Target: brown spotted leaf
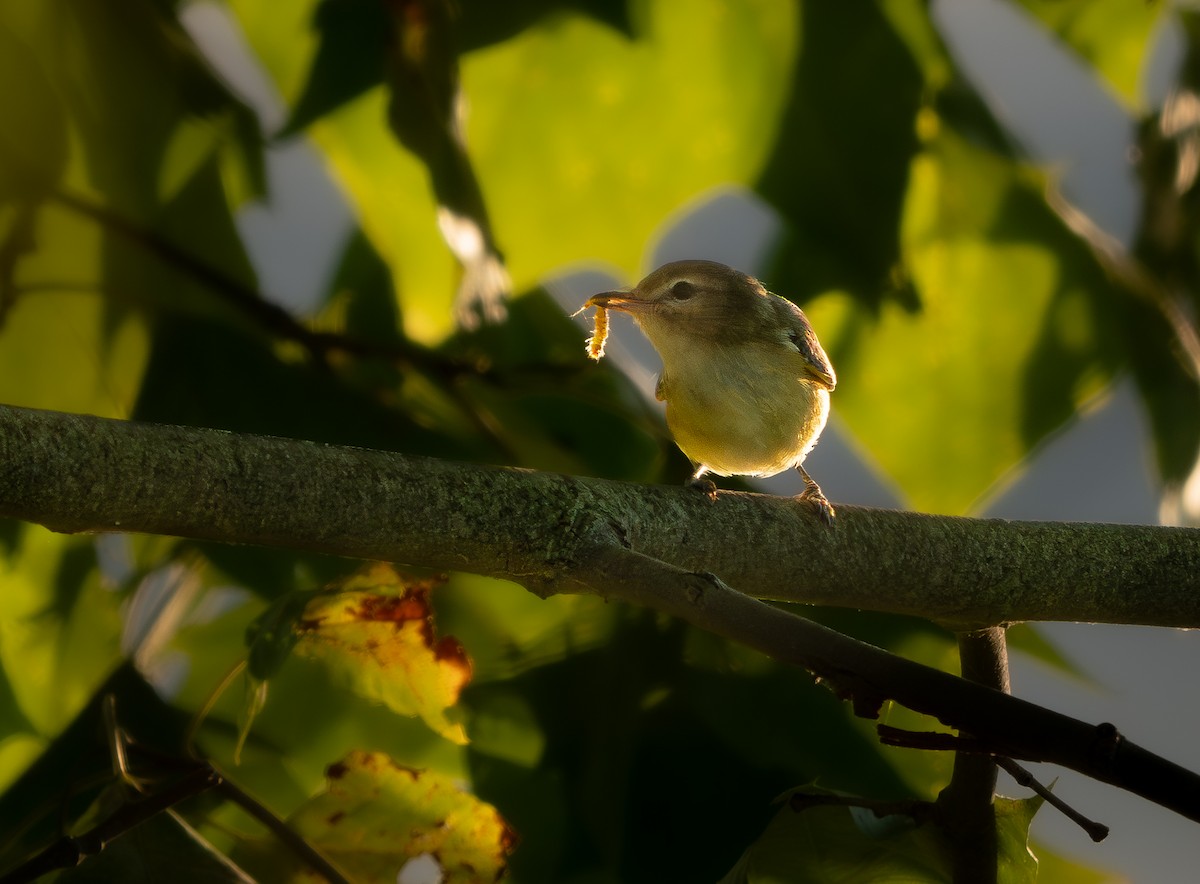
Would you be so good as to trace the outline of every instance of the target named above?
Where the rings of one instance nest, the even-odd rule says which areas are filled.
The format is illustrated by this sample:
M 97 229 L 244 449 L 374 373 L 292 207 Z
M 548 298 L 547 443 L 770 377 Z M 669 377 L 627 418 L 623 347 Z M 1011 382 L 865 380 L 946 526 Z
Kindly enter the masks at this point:
M 517 844 L 517 836 L 495 808 L 464 791 L 447 776 L 434 771 L 414 769 L 398 764 L 386 754 L 355 750 L 327 768 L 327 789 L 304 802 L 287 820 L 292 831 L 328 859 L 349 880 L 359 884 L 394 884 L 399 880 L 436 880 L 444 884 L 480 884 L 499 880 L 507 868 L 507 858 Z M 234 854 L 259 879 L 291 884 L 322 880 L 276 839 L 258 838 L 243 841 Z
M 456 704 L 462 687 L 470 680 L 471 664 L 462 646 L 454 637 L 436 637 L 429 592 L 441 580 L 418 580 L 401 574 L 385 564 L 375 564 L 349 577 L 310 601 L 296 627 L 299 638 L 295 653 L 323 662 L 343 684 L 360 695 L 382 703 L 401 715 L 418 716 L 443 737 L 459 743 L 467 742 L 462 725 L 450 720 L 446 711 Z
M 328 768 L 328 789 L 307 802 L 288 821 L 295 830 L 359 883 L 395 882 L 402 867 L 413 858 L 426 856 L 441 868 L 443 884 L 473 884 L 498 880 L 506 866 L 506 858 L 516 844 L 516 835 L 495 808 L 457 787 L 449 778 L 436 772 L 416 770 L 399 765 L 382 753 L 354 752 Z

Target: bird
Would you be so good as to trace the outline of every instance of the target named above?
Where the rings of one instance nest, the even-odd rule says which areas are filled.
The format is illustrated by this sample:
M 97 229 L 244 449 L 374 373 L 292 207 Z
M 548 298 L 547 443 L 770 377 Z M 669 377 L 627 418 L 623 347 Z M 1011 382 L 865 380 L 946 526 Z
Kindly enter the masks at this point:
M 687 484 L 698 487 L 715 499 L 717 487 L 704 475 L 767 477 L 795 467 L 805 483 L 799 498 L 811 503 L 824 523 L 833 525 L 835 510 L 803 465 L 825 426 L 830 412 L 830 394 L 836 387 L 836 373 L 803 311 L 789 300 L 768 291 L 758 279 L 723 264 L 706 260 L 682 260 L 661 265 L 630 290 L 605 292 L 590 297 L 583 307 L 597 307 L 597 331 L 588 350 L 597 359 L 602 352 L 606 309 L 629 314 L 659 354 L 663 365 L 654 395 L 666 404 L 666 422 L 674 440 L 696 469 Z

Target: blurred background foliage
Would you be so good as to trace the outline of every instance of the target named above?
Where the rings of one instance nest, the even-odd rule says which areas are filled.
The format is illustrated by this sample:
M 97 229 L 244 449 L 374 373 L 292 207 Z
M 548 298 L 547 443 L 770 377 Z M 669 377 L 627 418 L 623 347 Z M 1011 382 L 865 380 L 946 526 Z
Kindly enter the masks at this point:
M 667 229 L 714 194 L 738 193 L 771 209 L 782 226 L 760 275 L 806 308 L 839 372 L 835 417 L 867 462 L 916 510 L 963 514 L 1124 373 L 1134 376 L 1149 418 L 1163 493 L 1181 495 L 1200 444 L 1195 319 L 1198 23 L 1191 8 L 1116 0 L 1019 3 L 1105 85 L 1137 124 L 1143 216 L 1129 251 L 1074 211 L 962 74 L 925 2 L 854 4 L 752 0 L 230 0 L 223 6 L 286 107 L 282 120 L 266 125 L 200 51 L 177 0 L 18 0 L 0 5 L 0 401 L 10 404 L 255 432 L 642 482 L 679 482 L 689 471 L 653 406 L 611 362 L 589 364 L 581 331 L 542 286 L 570 271 L 602 269 L 634 282 Z M 179 759 L 187 744 L 361 880 L 389 880 L 415 854 L 435 856 L 449 881 L 486 880 L 507 862 L 513 881 L 825 881 L 869 855 L 871 873 L 946 880 L 938 845 L 922 833 L 882 831 L 836 808 L 797 817 L 773 799 L 804 783 L 879 799 L 933 798 L 949 777 L 949 758 L 886 749 L 823 688 L 750 652 L 647 613 L 584 598 L 537 599 L 520 588 L 460 573 L 429 592 L 433 607 L 412 613 L 414 578 L 396 574 L 374 586 L 396 624 L 414 622 L 408 681 L 392 683 L 362 637 L 321 639 L 338 652 L 311 653 L 314 593 L 356 566 L 315 556 L 140 537 L 65 537 L 11 522 L 0 526 L 0 824 L 4 866 L 103 811 L 109 758 L 101 696 L 114 696 L 117 722 L 138 744 Z M 315 307 L 262 287 L 235 219 L 268 199 L 267 150 L 297 138 L 316 146 L 355 218 Z M 140 850 L 116 848 L 64 878 L 228 877 L 220 852 L 267 881 L 298 875 L 288 852 L 232 803 L 204 797 L 142 831 Z M 924 662 L 954 669 L 952 638 L 924 622 L 842 611 L 811 612 L 827 623 Z M 1184 34 L 1188 52 L 1166 104 L 1151 106 L 1139 85 L 1156 33 L 1168 20 Z M 1005 805 L 1006 880 L 1033 880 L 1023 841 L 1031 806 Z M 387 822 L 424 836 L 386 850 L 360 839 Z M 1037 848 L 1044 872 L 1060 882 L 1100 879 Z M 448 635 L 472 662 L 467 682 L 443 671 Z M 1016 633 L 1016 642 L 1055 667 L 1068 665 L 1032 633 Z M 366 793 L 382 802 L 341 828 L 330 824 Z M 462 843 L 429 840 L 451 818 Z M 929 727 L 894 709 L 891 724 Z

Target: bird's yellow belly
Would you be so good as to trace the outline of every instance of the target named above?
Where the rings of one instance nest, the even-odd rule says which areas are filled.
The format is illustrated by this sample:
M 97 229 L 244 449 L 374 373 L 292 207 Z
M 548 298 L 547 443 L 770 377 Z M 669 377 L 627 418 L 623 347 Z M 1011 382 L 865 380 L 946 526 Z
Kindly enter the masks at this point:
M 686 384 L 665 383 L 663 392 L 667 405 L 667 423 L 677 444 L 692 461 L 719 475 L 770 476 L 800 464 L 814 445 L 827 420 L 829 409 L 829 395 L 826 390 L 810 382 L 797 378 L 794 372 L 782 371 L 722 378 L 721 382 L 698 387 Z

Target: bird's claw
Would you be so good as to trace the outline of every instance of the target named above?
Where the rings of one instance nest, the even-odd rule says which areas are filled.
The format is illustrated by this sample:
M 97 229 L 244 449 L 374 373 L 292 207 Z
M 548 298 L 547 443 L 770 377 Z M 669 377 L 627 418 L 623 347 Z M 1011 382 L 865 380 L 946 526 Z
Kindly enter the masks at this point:
M 834 508 L 819 489 L 815 490 L 807 489 L 796 498 L 805 501 L 814 506 L 821 521 L 828 527 L 832 527 L 835 520 L 836 512 Z
M 802 465 L 798 465 L 797 469 L 801 476 L 805 486 L 803 491 L 798 495 L 797 499 L 807 501 L 814 505 L 821 520 L 829 527 L 833 526 L 835 518 L 835 510 L 824 495 L 816 481 L 809 475 Z
M 713 501 L 717 500 L 717 488 L 714 482 L 710 479 L 699 477 L 691 477 L 684 482 L 685 487 L 696 489 Z

